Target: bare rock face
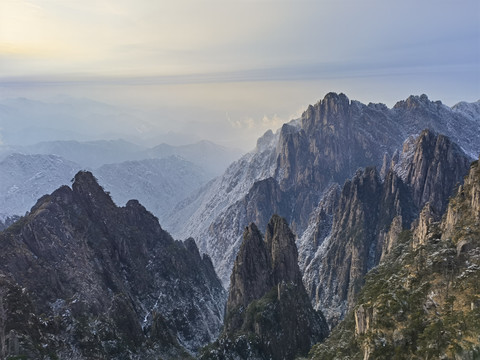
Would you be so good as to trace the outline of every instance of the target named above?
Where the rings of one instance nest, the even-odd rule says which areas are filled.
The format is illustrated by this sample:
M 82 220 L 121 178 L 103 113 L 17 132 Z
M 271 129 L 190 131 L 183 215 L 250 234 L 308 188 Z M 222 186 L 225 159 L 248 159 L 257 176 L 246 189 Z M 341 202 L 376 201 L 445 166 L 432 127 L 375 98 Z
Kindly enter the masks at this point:
M 382 261 L 386 255 L 388 255 L 397 241 L 399 236 L 403 229 L 403 220 L 401 215 L 396 215 L 393 219 L 390 227 L 387 232 L 381 231 L 379 235 L 379 241 L 382 245 L 381 256 L 380 261 Z
M 325 240 L 324 249 L 322 256 L 312 260 L 304 275 L 304 279 L 317 276 L 317 286 L 315 294 L 310 294 L 318 307 L 325 310 L 327 318 L 332 325 L 336 324 L 355 303 L 355 298 L 363 283 L 363 278 L 367 272 L 379 262 L 385 247 L 385 238 L 391 228 L 393 218 L 409 220 L 412 216 L 412 206 L 409 196 L 409 190 L 403 182 L 394 172 L 389 171 L 383 184 L 375 168 L 367 168 L 363 171 L 358 171 L 355 177 L 344 184 L 333 219 L 331 231 Z M 312 266 L 315 261 L 320 262 L 319 267 Z
M 246 217 L 252 220 L 253 223 L 258 224 L 257 226 L 261 228 L 265 228 L 270 220 L 273 214 L 280 214 L 287 213 L 293 197 L 289 194 L 282 191 L 275 179 L 270 177 L 264 180 L 256 182 L 251 189 L 242 202 L 246 210 Z
M 237 256 L 231 278 L 231 283 L 227 305 L 227 313 L 231 313 L 235 308 L 240 307 L 246 308 L 253 300 L 256 300 L 263 296 L 274 284 L 272 276 L 272 261 L 271 256 L 261 234 L 255 224 L 251 223 L 245 230 L 244 235 L 244 240 Z M 227 328 L 232 325 L 227 323 Z
M 302 279 L 298 264 L 298 254 L 295 242 L 295 235 L 292 233 L 284 219 L 276 215 L 274 215 L 267 226 L 265 236 L 265 242 L 267 246 L 267 249 L 271 249 L 271 265 L 273 280 L 274 284 L 284 283 L 302 284 Z
M 322 314 L 314 311 L 302 282 L 300 270 L 298 266 L 295 239 L 285 220 L 275 214 L 268 224 L 264 240 L 254 224 L 249 225 L 244 232 L 244 240 L 238 253 L 232 273 L 223 334 L 218 341 L 204 351 L 201 359 L 229 359 L 233 358 L 254 359 L 293 359 L 299 355 L 306 355 L 311 346 L 327 336 L 328 328 Z
M 426 130 L 416 139 L 412 138 L 405 142 L 403 153 L 395 156 L 390 169 L 384 169 L 385 173 L 383 183 L 375 168 L 366 168 L 344 184 L 331 226 L 331 231 L 325 235 L 321 245 L 312 259 L 305 263 L 304 280 L 305 284 L 317 284 L 313 287 L 309 286 L 310 295 L 317 308 L 322 309 L 330 324 L 334 325 L 340 319 L 353 307 L 357 293 L 362 286 L 365 274 L 385 257 L 394 246 L 402 230 L 413 227 L 418 234 L 417 239 L 421 241 L 431 234 L 426 233 L 430 223 L 438 220 L 456 184 L 461 181 L 467 170 L 468 157 L 446 137 Z M 429 203 L 413 226 L 412 221 L 417 218 L 422 207 Z
M 415 149 L 413 158 L 408 167 L 404 181 L 411 186 L 413 193 L 413 200 L 417 208 L 422 208 L 428 201 L 435 213 L 440 214 L 444 212 L 453 188 L 467 173 L 469 168 L 470 160 L 456 144 L 451 142 L 449 138 L 443 135 L 438 135 L 431 131 L 425 130 L 420 134 L 415 143 Z
M 431 226 L 439 216 L 435 214 L 433 209 L 429 202 L 424 207 L 420 213 L 418 218 L 412 224 L 413 238 L 412 245 L 414 249 L 421 245 L 425 245 L 429 238 Z
M 373 309 L 362 304 L 354 311 L 355 325 L 355 332 L 356 336 L 365 334 L 369 330 L 371 325 L 373 322 Z
M 456 196 L 458 200 L 453 199 L 449 204 L 444 218 L 442 224 L 443 238 L 458 238 L 462 237 L 466 239 L 474 237 L 474 234 L 468 234 L 468 229 L 464 229 L 463 232 L 459 232 L 457 228 L 458 223 L 465 222 L 477 227 L 480 222 L 480 172 L 479 159 L 470 165 L 470 170 L 468 174 L 465 178 L 464 184 L 458 188 Z
M 21 219 L 0 234 L 0 275 L 5 277 L 5 287 L 0 282 L 0 291 L 10 293 L 20 286 L 23 296 L 16 302 L 7 302 L 5 307 L 6 321 L 5 332 L 14 331 L 19 341 L 15 356 L 75 358 L 147 359 L 160 357 L 170 359 L 187 358 L 201 346 L 217 337 L 223 318 L 223 306 L 226 295 L 208 257 L 202 258 L 192 238 L 183 242 L 175 241 L 160 226 L 157 219 L 135 200 L 131 200 L 122 208 L 117 207 L 89 172 L 79 172 L 75 177 L 72 188 L 64 186 L 40 199 L 27 216 Z M 23 322 L 13 321 L 20 315 L 35 326 L 26 327 Z
M 474 161 L 463 184 L 449 200 L 446 214 L 437 222 L 438 214 L 432 214 L 433 207 L 428 204 L 424 207 L 418 220 L 414 222 L 413 231 L 407 230 L 402 232 L 392 250 L 379 265 L 366 276 L 365 285 L 358 296 L 358 303 L 324 343 L 316 345 L 309 354 L 311 359 L 326 359 L 337 358 L 340 353 L 342 358 L 384 359 L 397 358 L 473 359 L 478 358 L 480 344 L 479 302 L 478 286 L 480 277 L 480 214 L 479 210 L 480 170 L 479 161 Z

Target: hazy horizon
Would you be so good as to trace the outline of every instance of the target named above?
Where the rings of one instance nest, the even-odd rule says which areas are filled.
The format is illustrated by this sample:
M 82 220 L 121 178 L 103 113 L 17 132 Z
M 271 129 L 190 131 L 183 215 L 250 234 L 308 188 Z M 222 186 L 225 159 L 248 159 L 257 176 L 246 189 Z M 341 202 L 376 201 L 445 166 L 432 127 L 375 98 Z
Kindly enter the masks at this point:
M 221 1 L 188 0 L 175 2 L 155 1 L 86 1 L 79 3 L 71 1 L 7 1 L 0 3 L 0 101 L 18 97 L 46 101 L 71 97 L 92 99 L 126 109 L 128 116 L 113 125 L 111 131 L 131 133 L 130 126 L 136 122 L 149 123 L 158 134 L 179 133 L 194 140 L 205 139 L 224 145 L 249 150 L 254 147 L 256 139 L 268 129 L 275 130 L 285 122 L 299 116 L 308 105 L 316 102 L 330 91 L 343 92 L 353 101 L 386 103 L 389 107 L 411 95 L 427 94 L 431 100 L 439 100 L 450 106 L 460 101 L 478 101 L 480 93 L 480 2 L 433 1 L 396 3 L 377 1 Z M 51 120 L 38 117 L 36 126 L 47 127 L 55 125 Z M 1 121 L 0 128 L 8 128 Z

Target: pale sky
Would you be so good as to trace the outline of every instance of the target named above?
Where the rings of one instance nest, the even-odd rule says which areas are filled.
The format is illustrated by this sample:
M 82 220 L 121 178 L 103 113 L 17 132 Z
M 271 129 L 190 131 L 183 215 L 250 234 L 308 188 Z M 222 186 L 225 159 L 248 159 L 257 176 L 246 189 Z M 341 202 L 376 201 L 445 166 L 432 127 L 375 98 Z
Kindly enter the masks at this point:
M 452 105 L 461 100 L 474 101 L 480 99 L 480 0 L 433 1 L 345 0 L 292 1 L 244 0 L 80 0 L 0 0 L 0 100 L 15 97 L 42 99 L 63 95 L 85 97 L 148 111 L 151 120 L 166 131 L 189 132 L 228 145 L 252 148 L 256 138 L 270 127 L 274 129 L 299 114 L 309 104 L 317 101 L 330 91 L 344 92 L 348 97 L 365 102 L 383 102 L 390 106 L 412 94 L 426 93 L 430 98 Z

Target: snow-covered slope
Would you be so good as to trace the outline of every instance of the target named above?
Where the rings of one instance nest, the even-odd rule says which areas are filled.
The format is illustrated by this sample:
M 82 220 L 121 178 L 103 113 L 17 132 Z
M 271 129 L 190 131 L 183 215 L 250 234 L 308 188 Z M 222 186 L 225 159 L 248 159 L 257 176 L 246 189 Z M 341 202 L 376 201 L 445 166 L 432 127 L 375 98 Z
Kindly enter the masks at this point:
M 128 160 L 133 159 L 137 153 L 144 150 L 146 148 L 121 139 L 116 140 L 104 140 L 80 142 L 78 141 L 58 141 L 42 142 L 21 148 L 22 152 L 32 154 L 54 154 L 75 162 L 81 165 L 85 168 L 94 169 L 105 164 L 116 163 Z
M 177 205 L 165 223 L 165 228 L 178 238 L 185 239 L 191 236 L 195 238 L 201 251 L 208 253 L 209 241 L 203 241 L 207 235 L 208 227 L 227 207 L 239 200 L 246 194 L 255 181 L 272 176 L 275 166 L 275 146 L 279 135 L 269 131 L 257 141 L 257 148 L 229 166 L 223 175 L 214 179 L 192 196 Z
M 150 211 L 159 218 L 163 227 L 164 215 L 172 210 L 177 203 L 183 200 L 211 179 L 211 175 L 200 167 L 177 156 L 172 156 L 165 159 L 149 159 L 104 165 L 93 172 L 104 189 L 110 192 L 114 201 L 119 205 L 124 205 L 129 199 L 137 199 Z M 0 163 L 0 221 L 11 215 L 22 215 L 29 211 L 40 197 L 63 185 L 68 185 L 75 174 L 84 167 L 76 163 L 55 155 L 28 155 L 15 153 L 8 156 Z
M 94 172 L 103 188 L 109 191 L 117 205 L 123 206 L 129 199 L 136 199 L 158 218 L 163 227 L 165 214 L 171 211 L 173 207 L 207 182 L 210 178 L 209 174 L 198 166 L 177 156 L 173 156 L 163 159 L 149 159 L 137 161 L 130 161 L 114 164 L 103 165 Z
M 242 155 L 242 150 L 228 148 L 209 141 L 201 141 L 191 144 L 179 146 L 175 146 L 163 143 L 152 148 L 144 147 L 122 139 L 115 140 L 77 141 L 73 140 L 65 141 L 46 141 L 24 146 L 14 145 L 0 145 L 0 160 L 13 153 L 33 154 L 56 155 L 79 164 L 84 168 L 93 170 L 105 164 L 119 163 L 126 161 L 150 159 L 162 159 L 175 155 L 185 159 L 204 169 L 212 178 L 223 173 L 228 166 Z
M 238 149 L 228 148 L 214 143 L 210 141 L 203 140 L 195 143 L 186 145 L 174 146 L 164 143 L 143 151 L 136 155 L 138 159 L 149 158 L 164 158 L 174 155 L 179 156 L 201 167 L 208 172 L 216 176 L 221 175 L 231 163 L 240 158 L 245 153 Z
M 80 165 L 57 156 L 53 155 L 34 155 L 12 154 L 0 162 L 0 216 L 4 217 L 12 215 L 22 215 L 32 207 L 41 196 L 51 192 L 62 185 L 69 184 L 75 173 L 81 169 Z

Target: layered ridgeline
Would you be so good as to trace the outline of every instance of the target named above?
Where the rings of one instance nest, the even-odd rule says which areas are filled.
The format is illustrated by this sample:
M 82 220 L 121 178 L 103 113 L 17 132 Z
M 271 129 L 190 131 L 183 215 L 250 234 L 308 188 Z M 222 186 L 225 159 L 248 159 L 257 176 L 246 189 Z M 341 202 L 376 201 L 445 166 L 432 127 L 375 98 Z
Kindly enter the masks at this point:
M 136 199 L 159 219 L 162 224 L 165 217 L 178 202 L 182 201 L 211 179 L 211 175 L 201 167 L 178 156 L 173 155 L 166 158 L 148 159 L 103 165 L 95 171 L 100 184 L 111 193 L 112 199 L 118 204 L 126 204 L 129 199 Z
M 0 162 L 0 221 L 3 221 L 6 217 L 21 216 L 33 206 L 40 197 L 53 191 L 61 185 L 68 184 L 73 177 L 81 168 L 78 164 L 55 155 L 27 155 L 15 153 L 8 156 Z
M 330 186 L 335 183 L 342 184 L 354 175 L 357 169 L 373 165 L 381 170 L 383 163 L 389 164 L 397 151 L 410 134 L 418 134 L 427 128 L 450 137 L 471 157 L 476 157 L 480 151 L 480 103 L 461 103 L 451 108 L 439 102 L 430 102 L 426 96 L 411 96 L 407 100 L 398 102 L 391 110 L 382 104 L 363 104 L 357 101 L 351 101 L 343 94 L 328 93 L 325 98 L 307 109 L 300 118 L 284 125 L 277 133 L 268 132 L 258 140 L 256 149 L 231 165 L 222 176 L 216 179 L 200 190 L 197 194 L 177 206 L 164 224 L 178 239 L 193 236 L 199 241 L 200 250 L 209 254 L 224 284 L 228 284 L 230 272 L 242 240 L 243 229 L 251 222 L 257 223 L 260 228 L 265 227 L 274 212 L 285 217 L 297 235 L 301 238 L 317 216 L 324 216 L 317 206 L 331 194 Z
M 131 199 L 138 199 L 145 207 L 162 221 L 164 216 L 177 204 L 210 180 L 212 175 L 199 166 L 178 156 L 172 156 L 165 158 L 156 158 L 122 162 L 103 165 L 94 171 L 101 185 L 109 190 L 114 201 L 121 206 Z M 38 198 L 53 191 L 63 185 L 69 184 L 76 173 L 83 168 L 81 165 L 56 155 L 39 154 L 31 155 L 15 153 L 8 156 L 0 162 L 0 221 L 15 215 L 24 215 L 35 203 Z
M 391 251 L 393 241 L 403 229 L 409 229 L 413 220 L 417 218 L 422 208 L 427 204 L 433 219 L 437 220 L 445 210 L 449 197 L 457 184 L 461 182 L 469 167 L 470 160 L 459 147 L 444 136 L 425 130 L 416 138 L 410 138 L 405 142 L 402 153 L 395 153 L 391 165 L 385 165 L 381 172 L 384 174 L 383 180 L 376 168 L 370 167 L 358 171 L 352 179 L 346 181 L 341 190 L 337 185 L 333 186 L 315 210 L 308 229 L 300 240 L 300 258 L 303 270 L 304 281 L 316 307 L 323 310 L 331 326 L 335 325 L 355 303 L 356 295 L 362 286 L 365 274 Z
M 297 252 L 294 235 L 283 218 L 275 214 L 268 223 L 264 238 L 254 223 L 245 228 L 242 244 L 236 258 L 232 274 L 223 333 L 215 343 L 202 350 L 201 360 L 212 359 L 218 360 L 229 359 L 293 359 L 300 355 L 306 355 L 312 345 L 324 339 L 328 334 L 328 326 L 322 314 L 313 310 L 311 303 L 303 285 L 297 258 Z
M 0 221 L 15 215 L 24 215 L 35 203 L 39 197 L 51 192 L 63 185 L 68 185 L 75 174 L 80 170 L 93 170 L 102 185 L 110 191 L 115 202 L 123 206 L 129 199 L 137 199 L 163 222 L 163 218 L 179 202 L 183 200 L 225 170 L 229 164 L 240 157 L 240 151 L 224 147 L 208 141 L 200 141 L 193 144 L 178 146 L 162 144 L 149 149 L 123 140 L 80 141 L 48 141 L 26 146 L 0 145 Z
M 217 337 L 223 320 L 226 293 L 216 275 L 208 255 L 201 257 L 193 240 L 175 241 L 160 226 L 157 219 L 135 200 L 129 201 L 125 207 L 118 208 L 89 172 L 78 172 L 71 188 L 64 186 L 40 199 L 27 215 L 0 234 L 0 348 L 2 356 L 34 358 L 73 358 L 172 359 L 187 358 L 199 348 Z
M 441 220 L 432 213 L 433 209 L 429 204 L 423 209 L 419 218 L 414 223 L 411 230 L 404 230 L 396 236 L 390 250 L 381 263 L 367 275 L 365 285 L 359 294 L 357 304 L 334 330 L 325 343 L 315 346 L 309 355 L 313 359 L 428 359 L 478 359 L 480 355 L 480 164 L 476 160 L 472 165 L 463 185 L 458 188 Z

